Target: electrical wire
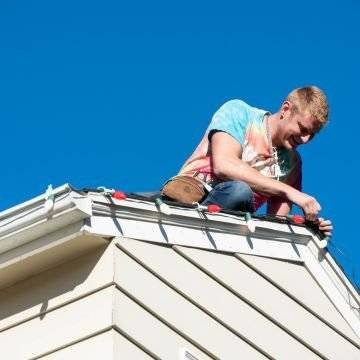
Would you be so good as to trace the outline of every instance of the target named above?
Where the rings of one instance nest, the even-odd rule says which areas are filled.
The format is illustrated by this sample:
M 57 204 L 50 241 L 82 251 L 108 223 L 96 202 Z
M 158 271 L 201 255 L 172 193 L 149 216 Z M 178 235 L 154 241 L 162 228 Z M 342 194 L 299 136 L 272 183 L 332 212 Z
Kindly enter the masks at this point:
M 359 269 L 352 261 L 346 253 L 345 253 L 333 240 L 329 242 L 329 246 L 331 250 L 332 249 L 336 251 L 343 257 L 344 261 L 349 267 L 351 271 L 351 274 L 350 279 L 352 283 L 356 289 L 359 294 L 360 294 L 360 285 L 357 280 L 356 277 L 357 272 Z M 334 260 L 339 267 L 340 267 L 343 272 L 345 272 L 345 271 L 342 265 L 337 261 L 335 256 L 333 256 Z M 355 309 L 359 310 L 358 308 Z

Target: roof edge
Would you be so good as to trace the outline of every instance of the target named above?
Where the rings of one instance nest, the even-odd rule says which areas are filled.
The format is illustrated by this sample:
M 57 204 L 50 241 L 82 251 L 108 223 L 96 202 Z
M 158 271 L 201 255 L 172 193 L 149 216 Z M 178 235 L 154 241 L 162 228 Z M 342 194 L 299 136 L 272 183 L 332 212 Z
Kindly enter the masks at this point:
M 21 204 L 0 213 L 0 254 L 6 252 L 63 227 L 89 217 L 92 215 L 92 208 L 91 199 L 76 192 L 73 189 L 68 183 L 51 191 L 51 193 L 47 192 Z

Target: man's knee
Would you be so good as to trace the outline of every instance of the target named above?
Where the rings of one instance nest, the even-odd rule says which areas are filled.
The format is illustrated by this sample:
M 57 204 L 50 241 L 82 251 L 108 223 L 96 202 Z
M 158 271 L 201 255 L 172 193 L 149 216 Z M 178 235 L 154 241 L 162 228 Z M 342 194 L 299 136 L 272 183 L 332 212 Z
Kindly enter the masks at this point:
M 253 193 L 249 185 L 242 181 L 227 181 L 217 184 L 204 200 L 202 203 L 205 205 L 212 204 L 217 204 L 223 208 L 230 209 L 254 212 L 253 199 Z
M 232 195 L 233 196 L 234 196 L 240 200 L 244 201 L 253 199 L 253 192 L 249 185 L 245 182 L 241 181 L 229 181 L 229 191 L 231 191 Z

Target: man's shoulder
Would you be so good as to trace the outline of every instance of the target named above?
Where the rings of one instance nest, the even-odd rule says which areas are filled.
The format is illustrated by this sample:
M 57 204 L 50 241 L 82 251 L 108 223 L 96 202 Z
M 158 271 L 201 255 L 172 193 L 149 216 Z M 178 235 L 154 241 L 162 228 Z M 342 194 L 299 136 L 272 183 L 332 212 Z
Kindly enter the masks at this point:
M 268 111 L 257 108 L 240 99 L 233 99 L 226 101 L 219 109 L 219 111 L 223 111 L 230 112 L 233 114 L 242 115 L 253 117 L 251 116 L 259 116 L 257 115 L 263 116 L 263 114 L 268 113 L 266 112 Z
M 251 109 L 252 107 L 244 101 L 240 99 L 232 99 L 228 100 L 222 105 L 221 105 L 220 109 L 222 108 L 226 108 L 243 109 Z
M 221 124 L 225 126 L 234 126 L 238 123 L 242 123 L 244 124 L 248 122 L 250 117 L 251 110 L 251 106 L 239 99 L 232 99 L 227 101 L 214 113 L 210 127 L 214 126 L 218 127 Z

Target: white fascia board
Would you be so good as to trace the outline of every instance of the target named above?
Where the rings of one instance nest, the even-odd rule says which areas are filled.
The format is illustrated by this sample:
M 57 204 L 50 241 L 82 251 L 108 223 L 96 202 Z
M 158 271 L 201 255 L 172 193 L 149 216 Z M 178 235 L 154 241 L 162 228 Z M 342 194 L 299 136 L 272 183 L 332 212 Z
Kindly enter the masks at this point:
M 303 262 L 299 255 L 298 246 L 305 246 L 312 239 L 312 235 L 306 228 L 282 223 L 278 223 L 260 220 L 255 218 L 256 228 L 255 232 L 251 233 L 248 228 L 244 219 L 237 216 L 221 213 L 217 214 L 201 213 L 194 209 L 177 207 L 171 207 L 172 215 L 165 215 L 160 213 L 154 203 L 134 199 L 118 200 L 98 194 L 89 194 L 93 201 L 93 215 L 90 221 L 84 226 L 84 230 L 94 235 L 105 236 L 116 236 L 166 244 L 187 246 L 233 253 L 237 252 L 242 253 L 281 259 L 299 262 Z
M 53 208 L 47 209 L 45 205 L 47 194 L 45 193 L 33 199 L 11 208 L 0 213 L 0 254 L 4 253 L 45 235 L 92 216 L 92 209 L 91 198 L 80 194 L 72 189 L 70 185 L 66 184 L 57 188 L 52 191 L 53 201 Z
M 96 194 L 90 194 L 93 201 L 93 215 L 104 216 L 122 219 L 136 220 L 143 222 L 170 224 L 188 227 L 195 229 L 199 228 L 203 229 L 205 225 L 207 229 L 209 229 L 231 234 L 238 234 L 281 241 L 293 242 L 301 244 L 307 244 L 313 237 L 312 233 L 304 227 L 285 223 L 277 223 L 254 218 L 256 229 L 254 233 L 250 233 L 245 220 L 238 216 L 222 213 L 213 214 L 209 213 L 201 213 L 196 210 L 191 208 L 171 207 L 172 215 L 166 215 L 160 212 L 154 203 L 133 199 L 119 200 Z M 120 236 L 117 232 L 114 236 Z
M 308 248 L 313 257 L 320 264 L 322 268 L 328 275 L 332 280 L 334 284 L 338 287 L 339 291 L 343 292 L 343 296 L 348 299 L 350 291 L 351 297 L 355 299 L 358 306 L 357 313 L 360 320 L 360 311 L 359 307 L 360 303 L 360 296 L 359 294 L 348 279 L 342 270 L 335 261 L 331 255 L 329 251 L 320 249 L 320 251 L 317 246 L 318 242 L 316 241 L 308 243 Z
M 321 260 L 312 253 L 308 246 L 307 248 L 299 249 L 307 269 L 327 296 L 359 338 L 360 338 L 360 317 L 358 296 L 354 296 L 355 290 L 351 284 L 348 286 L 343 283 L 336 283 L 337 277 L 341 274 L 334 272 L 328 272 L 324 267 L 326 261 L 324 256 Z M 345 274 L 342 273 L 344 278 Z

